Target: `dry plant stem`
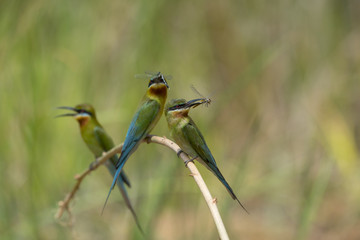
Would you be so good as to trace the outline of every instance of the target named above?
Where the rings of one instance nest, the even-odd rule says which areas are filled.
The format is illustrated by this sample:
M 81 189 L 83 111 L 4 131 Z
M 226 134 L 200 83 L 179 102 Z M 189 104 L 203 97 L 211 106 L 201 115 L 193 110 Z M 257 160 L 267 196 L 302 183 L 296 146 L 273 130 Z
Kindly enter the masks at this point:
M 229 238 L 224 225 L 216 204 L 216 200 L 212 197 L 205 183 L 198 170 L 193 162 L 188 162 L 186 167 L 190 170 L 191 174 L 190 174 L 194 179 L 202 193 L 209 208 L 217 228 L 221 240 L 228 240 Z M 79 188 L 82 181 L 89 173 L 93 171 L 108 160 L 111 157 L 117 153 L 121 152 L 123 144 L 120 144 L 104 154 L 96 160 L 91 169 L 88 169 L 81 174 L 75 177 L 76 181 L 77 181 L 72 190 L 66 197 L 64 200 L 59 202 L 59 208 L 55 216 L 56 219 L 60 219 L 66 210 L 69 214 L 71 220 L 71 212 L 69 208 L 69 204 L 74 197 Z M 166 146 L 171 149 L 176 153 L 181 152 L 179 156 L 185 163 L 190 160 L 186 153 L 182 152 L 180 148 L 177 144 L 170 140 L 166 138 L 153 135 L 150 135 L 145 138 L 146 143 L 155 143 Z
M 190 160 L 186 153 L 182 152 L 178 156 L 186 163 L 187 161 L 187 168 L 190 170 L 191 174 L 190 174 L 194 179 L 202 193 L 209 208 L 217 228 L 221 240 L 228 240 L 229 238 L 221 217 L 216 204 L 216 200 L 212 197 L 201 175 L 193 162 L 188 162 Z M 159 136 L 149 135 L 146 139 L 149 144 L 151 142 L 160 144 L 168 147 L 177 153 L 181 151 L 181 148 L 175 143 L 168 139 Z

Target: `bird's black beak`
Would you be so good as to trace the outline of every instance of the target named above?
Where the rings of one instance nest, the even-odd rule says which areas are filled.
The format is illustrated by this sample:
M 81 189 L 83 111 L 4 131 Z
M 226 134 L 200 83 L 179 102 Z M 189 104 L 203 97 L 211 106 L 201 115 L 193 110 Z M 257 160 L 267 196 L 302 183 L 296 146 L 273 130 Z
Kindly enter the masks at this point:
M 72 117 L 77 115 L 78 111 L 78 110 L 72 107 L 62 106 L 61 107 L 57 107 L 57 109 L 65 109 L 70 110 L 75 112 L 77 113 L 68 113 L 55 116 L 56 118 L 61 117 L 65 117 L 72 116 Z
M 163 76 L 163 80 L 165 85 L 169 90 L 170 88 L 165 78 Z
M 189 108 L 193 107 L 194 108 L 202 104 L 206 103 L 205 99 L 203 98 L 197 98 L 199 99 L 194 99 L 189 101 L 184 105 L 187 105 L 185 106 Z

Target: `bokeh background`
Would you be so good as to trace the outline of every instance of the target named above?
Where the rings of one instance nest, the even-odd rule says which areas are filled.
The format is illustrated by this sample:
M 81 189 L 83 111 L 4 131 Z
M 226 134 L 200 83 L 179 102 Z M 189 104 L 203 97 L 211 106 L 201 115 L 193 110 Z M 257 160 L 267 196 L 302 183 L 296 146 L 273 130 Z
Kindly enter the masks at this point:
M 218 206 L 231 239 L 360 239 L 360 181 L 359 158 L 360 136 L 360 2 L 355 0 L 282 1 L 221 0 L 209 1 L 134 1 L 6 0 L 0 2 L 0 137 L 0 239 L 143 239 L 119 193 L 115 189 L 102 217 L 100 212 L 112 179 L 105 168 L 100 168 L 85 179 L 71 207 L 75 220 L 72 227 L 64 226 L 66 216 L 59 222 L 54 219 L 58 203 L 74 185 L 74 175 L 85 170 L 94 159 L 81 140 L 77 123 L 72 119 L 55 119 L 56 114 L 65 113 L 55 108 L 64 105 L 72 106 L 85 102 L 92 103 L 97 110 L 99 120 L 117 143 L 121 143 L 140 99 L 146 90 L 148 82 L 133 76 L 146 71 L 160 71 L 171 76 L 169 98 L 189 98 L 199 97 L 189 88 L 192 83 L 204 96 L 212 96 L 213 102 L 208 108 L 200 107 L 191 111 L 191 115 L 202 131 L 224 175 L 250 213 L 246 214 L 211 173 L 198 164 L 211 192 L 218 200 Z M 217 231 L 204 200 L 186 168 L 173 152 L 159 145 L 143 144 L 124 166 L 133 183 L 129 193 L 141 223 L 149 239 L 218 239 Z M 169 137 L 166 123 L 163 117 L 152 133 Z

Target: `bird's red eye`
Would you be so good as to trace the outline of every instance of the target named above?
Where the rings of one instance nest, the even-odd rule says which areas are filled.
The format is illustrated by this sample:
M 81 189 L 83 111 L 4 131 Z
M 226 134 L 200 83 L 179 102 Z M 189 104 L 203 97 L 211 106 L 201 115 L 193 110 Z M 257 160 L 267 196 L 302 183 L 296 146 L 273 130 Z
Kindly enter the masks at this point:
M 175 108 L 177 109 L 180 109 L 184 107 L 186 104 L 179 104 L 178 106 L 177 104 Z

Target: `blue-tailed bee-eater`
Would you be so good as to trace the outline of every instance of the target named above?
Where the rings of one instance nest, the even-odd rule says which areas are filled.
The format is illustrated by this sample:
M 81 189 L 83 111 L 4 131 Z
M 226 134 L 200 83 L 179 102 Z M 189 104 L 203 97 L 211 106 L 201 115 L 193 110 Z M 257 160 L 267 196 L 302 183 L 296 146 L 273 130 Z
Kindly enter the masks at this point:
M 111 191 L 114 187 L 116 183 L 116 179 L 122 170 L 124 165 L 132 153 L 136 150 L 139 145 L 143 140 L 151 131 L 155 126 L 159 120 L 162 114 L 164 109 L 164 105 L 167 97 L 167 90 L 169 87 L 166 80 L 164 76 L 159 72 L 150 79 L 147 90 L 133 118 L 129 128 L 127 132 L 122 150 L 116 166 L 117 170 L 115 176 L 104 205 L 104 208 L 110 195 Z
M 82 139 L 86 144 L 90 151 L 94 154 L 95 158 L 101 157 L 103 153 L 110 150 L 115 146 L 113 141 L 98 121 L 96 117 L 95 109 L 89 104 L 80 104 L 74 107 L 58 107 L 61 109 L 68 109 L 74 112 L 60 115 L 58 117 L 70 116 L 75 118 L 79 124 Z M 134 218 L 139 229 L 143 233 L 142 229 L 140 225 L 136 214 L 133 208 L 130 200 L 127 193 L 124 183 L 129 187 L 131 187 L 129 180 L 123 170 L 118 178 L 116 178 L 117 183 L 120 191 L 124 199 L 127 206 L 130 210 Z M 112 176 L 114 176 L 116 172 L 116 168 L 117 156 L 115 155 L 105 162 L 105 164 Z M 91 167 L 93 163 L 89 166 Z
M 165 109 L 165 116 L 167 120 L 171 136 L 183 151 L 193 160 L 197 160 L 201 163 L 215 175 L 227 189 L 232 198 L 238 202 L 243 209 L 247 212 L 246 208 L 241 203 L 221 173 L 209 148 L 208 147 L 202 134 L 192 119 L 188 114 L 190 109 L 198 106 L 202 104 L 208 104 L 209 100 L 205 98 L 199 98 L 187 102 L 185 99 L 173 99 L 166 104 Z

